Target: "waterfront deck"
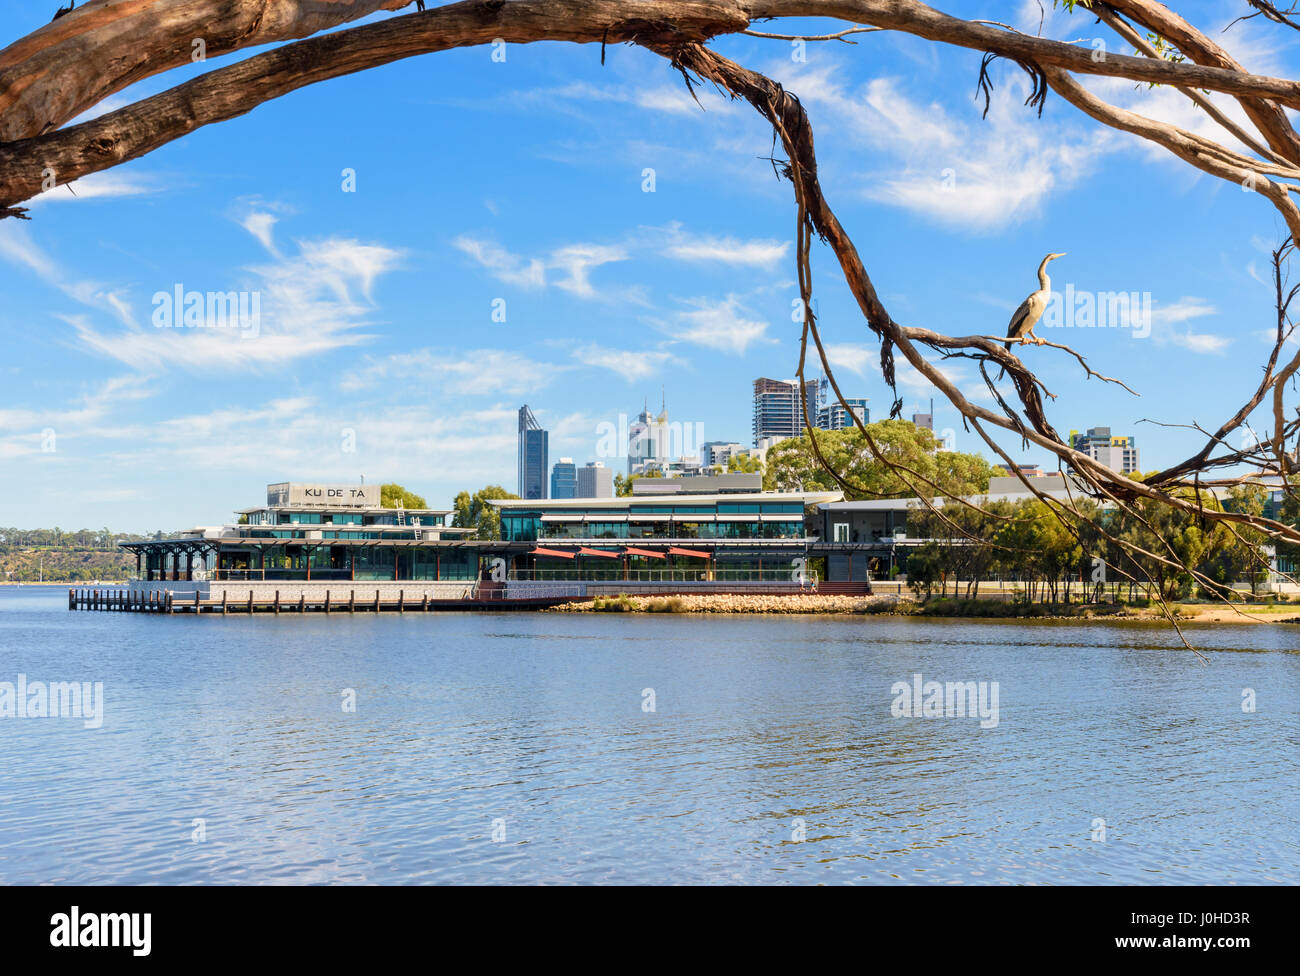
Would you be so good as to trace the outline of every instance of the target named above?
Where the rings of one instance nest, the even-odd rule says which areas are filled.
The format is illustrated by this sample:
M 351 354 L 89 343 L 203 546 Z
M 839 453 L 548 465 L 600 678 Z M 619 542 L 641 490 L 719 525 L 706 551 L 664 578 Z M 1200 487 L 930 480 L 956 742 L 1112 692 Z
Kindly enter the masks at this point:
M 549 582 L 512 580 L 451 582 L 385 581 L 302 582 L 284 581 L 229 582 L 225 581 L 135 581 L 125 588 L 70 588 L 68 610 L 171 614 L 386 613 L 482 610 L 538 610 L 599 596 L 637 595 L 641 596 L 751 594 L 763 595 L 871 593 L 868 584 L 821 584 L 706 582 L 667 581 L 640 582 L 598 580 Z
M 69 610 L 177 614 L 229 614 L 429 612 L 451 610 L 536 610 L 586 598 L 585 586 L 574 583 L 505 585 L 491 582 L 437 583 L 406 582 L 396 586 L 391 582 L 331 584 L 280 582 L 232 583 L 199 581 L 163 585 L 156 582 L 134 583 L 124 589 L 69 589 Z

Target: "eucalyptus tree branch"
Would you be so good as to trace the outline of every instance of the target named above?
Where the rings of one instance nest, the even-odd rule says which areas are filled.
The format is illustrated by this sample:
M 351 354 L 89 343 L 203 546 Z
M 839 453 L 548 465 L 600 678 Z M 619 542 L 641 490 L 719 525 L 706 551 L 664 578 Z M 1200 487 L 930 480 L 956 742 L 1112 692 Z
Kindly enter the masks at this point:
M 1196 64 L 1237 71 L 1245 70 L 1225 49 L 1158 0 L 1096 0 L 1133 20 L 1169 42 Z M 1272 149 L 1294 163 L 1300 163 L 1300 138 L 1281 106 L 1268 98 L 1249 94 L 1239 100 L 1247 116 L 1268 142 Z
M 1208 98 L 1195 89 L 1179 86 L 1178 90 L 1206 112 L 1212 119 L 1244 145 L 1261 156 L 1290 169 L 1295 169 L 1288 160 L 1265 145 L 1228 117 Z M 1150 58 L 1159 58 L 1160 54 L 1152 44 L 1114 11 L 1104 3 L 1098 3 L 1094 9 L 1097 16 L 1138 51 Z

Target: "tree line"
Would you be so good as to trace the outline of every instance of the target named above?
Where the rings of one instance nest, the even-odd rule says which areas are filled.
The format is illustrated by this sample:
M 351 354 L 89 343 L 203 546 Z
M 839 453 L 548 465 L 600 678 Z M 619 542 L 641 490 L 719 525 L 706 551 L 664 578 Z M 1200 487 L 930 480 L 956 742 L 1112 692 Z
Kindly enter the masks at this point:
M 909 513 L 908 537 L 931 539 L 907 554 L 904 569 L 910 586 L 919 596 L 948 595 L 977 598 L 981 580 L 1021 583 L 1025 599 L 1031 602 L 1091 602 L 1156 596 L 1167 600 L 1230 596 L 1234 584 L 1247 583 L 1253 595 L 1268 578 L 1270 550 L 1264 533 L 1174 509 L 1147 498 L 1130 505 L 1131 512 L 1110 508 L 1089 499 L 1074 500 L 1086 520 L 1080 522 L 1058 518 L 1042 500 L 991 501 L 972 507 L 950 499 L 933 511 L 921 505 Z M 1236 511 L 1263 514 L 1268 501 L 1267 491 L 1257 486 L 1235 486 L 1222 502 L 1205 492 L 1199 500 L 1209 512 Z

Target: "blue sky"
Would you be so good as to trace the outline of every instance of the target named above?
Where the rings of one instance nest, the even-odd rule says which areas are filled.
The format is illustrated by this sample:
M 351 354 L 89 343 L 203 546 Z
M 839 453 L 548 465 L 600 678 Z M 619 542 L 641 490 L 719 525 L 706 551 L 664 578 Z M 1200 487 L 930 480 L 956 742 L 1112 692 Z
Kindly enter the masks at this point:
M 221 522 L 280 480 L 400 481 L 442 507 L 460 490 L 515 482 L 515 410 L 526 401 L 551 433 L 551 457 L 596 458 L 600 427 L 665 396 L 671 420 L 702 424 L 704 439 L 749 441 L 751 380 L 793 376 L 798 354 L 790 187 L 772 177 L 770 132 L 748 106 L 702 92 L 702 112 L 663 59 L 630 47 L 612 47 L 602 68 L 598 46 L 510 45 L 497 63 L 488 47 L 429 56 L 307 88 L 123 166 L 36 200 L 30 222 L 0 221 L 0 524 L 154 530 Z M 1060 431 L 1103 424 L 1138 437 L 1144 469 L 1175 461 L 1200 446 L 1194 434 L 1137 421 L 1218 426 L 1257 380 L 1271 318 L 1268 255 L 1285 234 L 1270 205 L 1123 135 L 1098 128 L 1052 94 L 1041 120 L 1023 106 L 1025 82 L 1014 67 L 995 67 L 996 93 L 987 121 L 973 98 L 980 55 L 881 32 L 844 44 L 811 44 L 800 63 L 787 42 L 741 37 L 716 41 L 722 53 L 775 76 L 803 98 L 816 128 L 823 184 L 896 319 L 954 334 L 1001 334 L 1047 251 L 1068 252 L 1052 269 L 1055 287 L 1151 294 L 1151 335 L 1124 328 L 1072 330 L 1066 338 L 1101 372 L 1124 378 L 1142 397 L 1085 379 L 1070 359 L 1044 348 L 1024 353 L 1058 399 L 1050 415 Z M 873 419 L 887 413 L 889 396 L 873 366 L 877 353 L 827 251 L 814 262 L 819 311 L 846 394 L 870 396 Z M 153 295 L 184 289 L 258 293 L 262 317 L 255 337 L 236 330 L 155 328 Z M 1225 43 L 1255 72 L 1294 75 L 1298 56 L 1290 35 L 1251 24 L 1234 26 Z M 1179 94 L 1109 81 L 1087 84 L 1122 105 L 1208 131 L 1207 122 Z M 31 4 L 0 0 L 5 43 L 42 23 Z M 1089 18 L 1052 17 L 1045 32 L 1084 42 L 1101 31 Z M 954 428 L 957 449 L 982 450 L 951 409 L 936 401 L 936 428 Z M 109 109 L 180 82 L 190 68 L 113 97 Z M 909 416 L 934 394 L 906 369 L 901 384 Z M 951 3 L 949 12 L 1008 19 L 1007 4 Z M 1015 22 L 1036 31 L 1038 5 L 1016 3 Z M 952 367 L 963 388 L 983 398 L 970 367 Z M 344 170 L 355 172 L 355 192 L 344 192 Z

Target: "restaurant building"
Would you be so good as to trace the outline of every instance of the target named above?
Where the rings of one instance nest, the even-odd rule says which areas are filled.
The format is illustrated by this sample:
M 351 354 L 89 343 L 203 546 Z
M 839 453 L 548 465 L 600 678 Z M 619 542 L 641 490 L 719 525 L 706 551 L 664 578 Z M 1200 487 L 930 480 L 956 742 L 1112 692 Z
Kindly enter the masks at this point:
M 282 483 L 268 485 L 266 504 L 236 511 L 236 521 L 222 525 L 195 528 L 174 539 L 121 543 L 122 547 L 136 553 L 138 578 L 145 581 L 212 580 L 232 581 L 295 580 L 477 580 L 480 552 L 464 538 L 473 530 L 445 525 L 449 511 L 382 507 L 379 485 L 342 485 Z
M 633 481 L 633 495 L 598 499 L 492 500 L 500 512 L 503 542 L 507 544 L 510 578 L 541 580 L 618 580 L 654 582 L 795 582 L 808 576 L 807 558 L 819 521 L 815 513 L 817 505 L 841 499 L 837 492 L 764 493 L 759 475 L 732 474 L 664 479 L 643 478 Z
M 500 540 L 474 539 L 474 529 L 447 525 L 450 510 L 383 508 L 377 485 L 269 484 L 265 504 L 235 511 L 235 522 L 194 528 L 175 538 L 121 543 L 136 555 L 138 579 L 147 582 L 190 581 L 259 582 L 286 581 L 616 581 L 654 583 L 800 583 L 814 579 L 807 562 L 820 522 L 815 507 L 842 498 L 837 492 L 764 493 L 759 475 L 733 474 L 692 478 L 636 479 L 632 496 L 601 498 L 493 500 L 502 521 Z

